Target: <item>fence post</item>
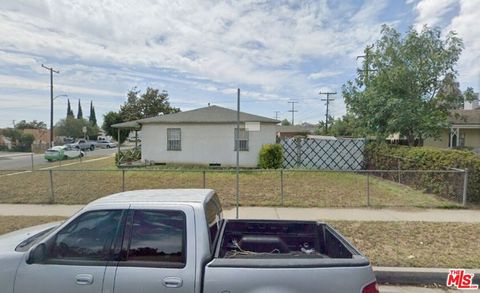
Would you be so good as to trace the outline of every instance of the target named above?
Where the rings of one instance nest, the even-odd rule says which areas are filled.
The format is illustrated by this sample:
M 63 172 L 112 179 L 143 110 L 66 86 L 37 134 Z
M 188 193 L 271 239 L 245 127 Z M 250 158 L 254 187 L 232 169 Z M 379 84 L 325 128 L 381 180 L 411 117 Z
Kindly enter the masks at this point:
M 122 192 L 126 191 L 125 190 L 125 171 L 123 168 L 122 173 Z
M 54 189 L 53 180 L 53 172 L 50 168 L 49 172 L 50 186 L 51 195 L 50 202 L 51 204 L 55 203 Z
M 280 181 L 281 187 L 280 185 L 281 199 L 281 205 L 283 208 L 284 204 L 284 180 L 283 167 L 280 171 Z
M 33 172 L 34 168 L 34 155 L 35 154 L 31 153 L 31 169 Z
M 367 203 L 367 207 L 370 207 L 370 194 L 369 177 L 369 173 L 367 170 L 366 175 L 366 189 Z
M 202 171 L 203 175 L 203 189 L 207 188 L 206 187 L 206 171 L 204 170 Z
M 398 183 L 401 184 L 401 161 L 399 157 L 397 160 L 398 176 Z
M 462 205 L 465 207 L 467 204 L 467 198 L 468 180 L 468 168 L 465 168 L 464 171 L 464 177 L 463 188 L 463 192 Z

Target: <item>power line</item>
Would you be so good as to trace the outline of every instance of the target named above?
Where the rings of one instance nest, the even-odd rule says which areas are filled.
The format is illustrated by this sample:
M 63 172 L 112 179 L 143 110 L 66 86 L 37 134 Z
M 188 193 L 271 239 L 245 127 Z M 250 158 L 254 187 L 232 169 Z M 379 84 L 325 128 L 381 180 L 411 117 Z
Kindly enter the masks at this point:
M 338 93 L 336 92 L 319 92 L 319 95 L 326 95 L 326 99 L 321 99 L 322 101 L 326 101 L 326 107 L 325 124 L 325 133 L 329 132 L 328 131 L 328 127 L 329 107 L 330 100 L 331 101 L 335 100 L 332 98 L 330 98 L 330 95 L 334 95 Z
M 288 103 L 292 104 L 292 109 L 287 111 L 292 113 L 292 120 L 291 124 L 294 125 L 294 116 L 295 112 L 298 112 L 298 110 L 295 110 L 295 103 L 298 103 L 298 101 L 295 101 L 293 100 L 288 102 Z
M 58 70 L 54 70 L 52 67 L 48 67 L 43 64 L 41 66 L 46 69 L 50 71 L 50 105 L 51 103 L 50 112 L 50 147 L 53 147 L 53 140 L 54 136 L 53 125 L 53 100 L 54 102 L 53 93 L 53 74 L 54 72 L 58 74 L 59 74 L 59 71 Z

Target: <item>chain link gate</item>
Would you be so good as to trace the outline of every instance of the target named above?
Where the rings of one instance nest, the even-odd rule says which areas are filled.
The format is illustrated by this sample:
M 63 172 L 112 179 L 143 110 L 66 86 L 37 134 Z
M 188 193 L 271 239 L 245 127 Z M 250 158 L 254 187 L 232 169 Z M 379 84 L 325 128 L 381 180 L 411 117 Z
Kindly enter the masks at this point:
M 291 139 L 282 139 L 280 142 L 283 148 L 284 157 L 283 168 L 300 168 L 330 170 L 360 170 L 364 168 L 364 155 L 365 139 L 324 139 L 302 138 L 295 138 Z

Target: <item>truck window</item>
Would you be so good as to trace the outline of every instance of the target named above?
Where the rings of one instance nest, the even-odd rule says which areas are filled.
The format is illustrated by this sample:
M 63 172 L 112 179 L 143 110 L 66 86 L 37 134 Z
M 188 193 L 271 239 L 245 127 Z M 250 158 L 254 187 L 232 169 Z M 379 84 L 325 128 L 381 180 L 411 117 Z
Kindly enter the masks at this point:
M 211 251 L 213 251 L 213 247 L 219 230 L 220 224 L 222 217 L 222 210 L 219 199 L 217 194 L 214 194 L 211 198 L 206 204 L 205 209 L 206 218 L 209 232 Z
M 113 240 L 121 225 L 122 210 L 107 210 L 105 211 L 97 211 L 87 212 L 81 215 L 76 219 L 60 231 L 56 236 L 50 248 L 49 260 L 54 261 L 92 261 L 107 260 Z
M 130 242 L 127 253 L 126 265 L 183 268 L 186 263 L 186 254 L 185 250 L 186 242 L 186 217 L 184 213 L 180 211 L 156 210 L 152 211 L 148 210 L 138 210 L 134 212 L 132 223 Z

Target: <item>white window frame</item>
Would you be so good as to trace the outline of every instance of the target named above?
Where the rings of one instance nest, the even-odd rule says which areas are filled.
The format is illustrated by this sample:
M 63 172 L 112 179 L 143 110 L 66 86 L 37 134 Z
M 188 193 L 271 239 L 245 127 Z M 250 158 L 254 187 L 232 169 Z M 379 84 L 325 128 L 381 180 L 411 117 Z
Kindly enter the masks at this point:
M 249 151 L 249 133 L 247 129 L 243 128 L 239 128 L 239 143 L 240 147 L 239 151 Z M 236 152 L 238 143 L 237 142 L 237 128 L 235 128 L 234 131 L 234 152 L 235 150 Z
M 167 128 L 167 151 L 181 151 L 181 128 Z M 178 131 L 178 135 L 174 132 Z

